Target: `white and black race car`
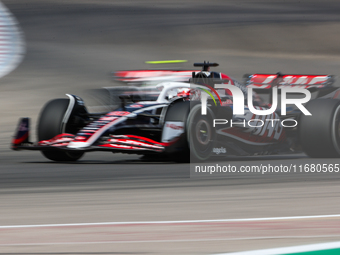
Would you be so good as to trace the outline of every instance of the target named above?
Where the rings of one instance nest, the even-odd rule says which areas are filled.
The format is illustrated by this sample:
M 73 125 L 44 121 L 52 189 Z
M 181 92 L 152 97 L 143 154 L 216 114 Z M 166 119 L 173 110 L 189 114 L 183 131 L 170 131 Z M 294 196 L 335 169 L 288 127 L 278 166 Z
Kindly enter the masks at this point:
M 21 118 L 12 143 L 13 150 L 40 150 L 46 158 L 56 161 L 75 161 L 81 158 L 85 152 L 96 151 L 106 151 L 147 155 L 164 155 L 173 160 L 207 160 L 212 156 L 238 156 L 272 154 L 302 151 L 312 157 L 340 157 L 340 89 L 332 86 L 334 76 L 326 75 L 304 75 L 256 74 L 247 76 L 246 84 L 242 84 L 222 73 L 210 71 L 210 67 L 219 64 L 203 62 L 194 65 L 203 67 L 203 71 L 193 71 L 190 81 L 186 82 L 164 82 L 157 85 L 126 89 L 119 95 L 120 107 L 115 110 L 102 113 L 89 113 L 81 97 L 67 94 L 68 98 L 56 99 L 48 102 L 41 111 L 37 127 L 38 142 L 32 144 L 29 140 L 29 118 Z M 236 86 L 247 98 L 247 88 L 262 89 L 293 87 L 317 91 L 317 99 L 311 100 L 303 106 L 313 115 L 304 115 L 300 108 L 285 108 L 285 115 L 278 109 L 267 115 L 256 115 L 251 112 L 247 102 L 243 103 L 244 115 L 234 114 L 234 100 L 230 90 L 221 88 L 217 84 L 225 84 Z M 253 108 L 259 110 L 271 109 L 271 104 L 265 104 L 256 93 L 251 95 Z M 202 99 L 204 93 L 209 96 L 203 108 Z

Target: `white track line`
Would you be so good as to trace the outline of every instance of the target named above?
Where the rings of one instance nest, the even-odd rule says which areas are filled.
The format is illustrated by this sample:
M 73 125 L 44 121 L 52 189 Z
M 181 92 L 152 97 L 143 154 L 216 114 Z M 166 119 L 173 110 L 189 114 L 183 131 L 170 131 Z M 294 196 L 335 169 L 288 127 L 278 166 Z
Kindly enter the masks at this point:
M 246 222 L 263 221 L 284 220 L 307 219 L 327 218 L 331 218 L 340 217 L 340 214 L 336 214 L 332 215 L 324 215 L 302 216 L 279 217 L 257 218 L 231 219 L 227 219 L 205 220 L 194 220 L 172 221 L 146 221 L 124 222 L 108 222 L 86 223 L 79 223 L 57 224 L 52 224 L 30 225 L 10 225 L 0 226 L 0 229 L 23 228 L 29 228 L 52 227 L 58 227 L 81 226 L 90 226 L 113 225 L 135 225 L 164 224 L 170 224 L 203 223 L 217 223 L 240 222 Z
M 301 253 L 324 250 L 335 249 L 340 248 L 340 242 L 329 242 L 331 243 L 326 243 L 307 245 L 298 246 L 286 247 L 277 248 L 271 249 L 257 250 L 242 252 L 214 254 L 217 255 L 275 255 L 284 254 Z
M 78 242 L 58 242 L 36 243 L 20 243 L 0 244 L 0 247 L 5 246 L 20 246 L 51 245 L 77 245 L 82 244 L 80 245 L 93 244 L 116 244 L 139 243 L 165 243 L 188 242 L 199 242 L 222 241 L 234 241 L 253 240 L 276 239 L 298 239 L 319 238 L 340 237 L 340 235 L 320 235 L 318 236 L 271 236 L 255 237 L 233 238 L 227 238 L 205 239 L 192 239 L 170 240 L 144 240 L 110 241 L 100 241 Z M 225 255 L 223 254 L 214 254 L 217 255 Z M 229 255 L 231 254 L 226 253 Z

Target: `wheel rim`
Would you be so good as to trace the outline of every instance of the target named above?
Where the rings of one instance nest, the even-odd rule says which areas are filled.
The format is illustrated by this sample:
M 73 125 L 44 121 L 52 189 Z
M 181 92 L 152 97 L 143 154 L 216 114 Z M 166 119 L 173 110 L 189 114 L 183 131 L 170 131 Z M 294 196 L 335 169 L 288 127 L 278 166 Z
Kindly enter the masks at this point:
M 196 125 L 196 138 L 199 144 L 200 144 L 204 146 L 208 145 L 211 139 L 211 134 L 210 127 L 207 121 L 205 120 L 199 120 L 197 124 Z

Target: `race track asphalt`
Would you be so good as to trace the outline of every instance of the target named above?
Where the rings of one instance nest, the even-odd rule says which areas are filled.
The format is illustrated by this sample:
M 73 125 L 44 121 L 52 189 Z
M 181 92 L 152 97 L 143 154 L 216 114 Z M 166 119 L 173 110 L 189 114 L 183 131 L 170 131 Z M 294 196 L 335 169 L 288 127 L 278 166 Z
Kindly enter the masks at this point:
M 243 73 L 268 72 L 326 74 L 339 74 L 340 66 L 340 23 L 340 4 L 336 1 L 202 1 L 95 1 L 35 1 L 7 0 L 3 2 L 16 17 L 25 35 L 27 50 L 23 63 L 12 73 L 0 80 L 0 193 L 1 209 L 0 226 L 77 223 L 231 219 L 339 214 L 340 210 L 339 202 L 339 173 L 237 173 L 214 177 L 190 178 L 190 165 L 158 161 L 142 161 L 139 156 L 107 153 L 88 153 L 79 162 L 70 164 L 49 162 L 38 152 L 17 152 L 9 150 L 9 144 L 19 117 L 31 116 L 33 131 L 41 107 L 48 99 L 63 97 L 65 93 L 74 93 L 90 100 L 87 89 L 118 85 L 110 79 L 110 71 L 126 69 L 147 68 L 145 60 L 180 59 L 190 60 L 181 68 L 190 68 L 193 62 L 208 60 L 220 63 L 219 70 L 241 80 Z M 158 228 L 148 225 L 93 227 L 86 225 L 76 229 L 70 227 L 1 229 L 0 254 L 208 254 L 332 241 L 339 240 L 339 216 L 323 220 L 302 220 L 286 221 L 272 220 L 269 224 L 241 223 L 229 224 L 165 225 Z M 271 164 L 275 165 L 340 164 L 338 159 L 311 159 L 302 154 L 241 159 L 231 158 L 217 164 L 248 165 Z

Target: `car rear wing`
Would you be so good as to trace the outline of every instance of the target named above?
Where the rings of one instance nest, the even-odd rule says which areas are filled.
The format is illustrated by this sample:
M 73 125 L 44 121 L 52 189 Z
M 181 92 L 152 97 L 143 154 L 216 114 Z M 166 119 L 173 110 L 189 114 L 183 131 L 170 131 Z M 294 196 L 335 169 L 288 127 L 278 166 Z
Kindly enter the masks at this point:
M 334 82 L 334 75 L 308 75 L 288 74 L 284 74 L 278 73 L 276 74 L 259 74 L 245 75 L 246 80 L 245 83 L 246 87 L 250 88 L 265 89 L 269 89 L 273 87 L 277 87 L 279 88 L 287 86 L 291 86 L 301 88 L 311 89 L 312 88 L 319 88 L 330 87 Z

